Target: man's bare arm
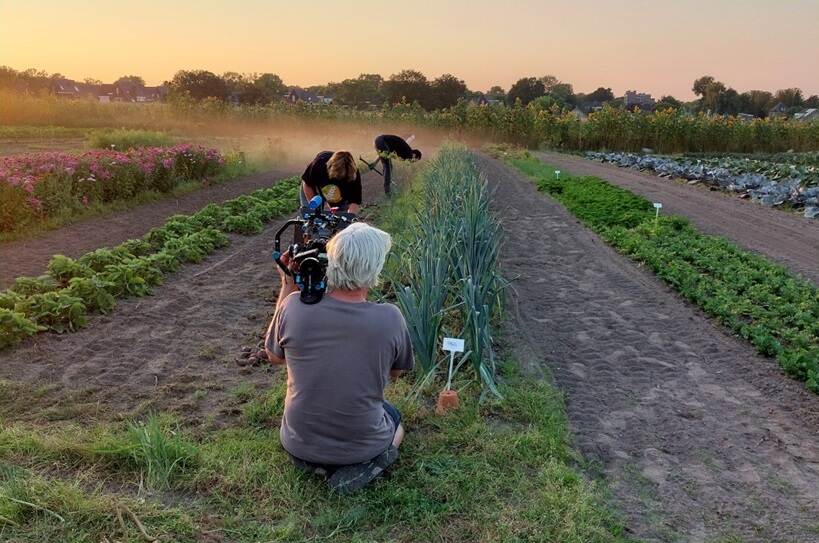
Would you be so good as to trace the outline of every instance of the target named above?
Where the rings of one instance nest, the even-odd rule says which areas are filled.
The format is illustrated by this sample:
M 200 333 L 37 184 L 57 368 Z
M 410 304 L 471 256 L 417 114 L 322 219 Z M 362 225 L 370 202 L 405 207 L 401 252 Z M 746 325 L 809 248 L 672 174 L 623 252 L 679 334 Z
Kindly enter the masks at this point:
M 275 355 L 270 348 L 271 335 L 273 334 L 273 328 L 275 321 L 275 316 L 284 301 L 289 295 L 298 290 L 292 276 L 285 275 L 281 269 L 278 269 L 281 283 L 273 318 L 269 326 L 265 340 L 265 350 L 271 364 L 278 365 L 282 365 L 286 364 L 286 360 Z M 289 265 L 289 257 L 284 254 L 282 258 L 286 266 Z

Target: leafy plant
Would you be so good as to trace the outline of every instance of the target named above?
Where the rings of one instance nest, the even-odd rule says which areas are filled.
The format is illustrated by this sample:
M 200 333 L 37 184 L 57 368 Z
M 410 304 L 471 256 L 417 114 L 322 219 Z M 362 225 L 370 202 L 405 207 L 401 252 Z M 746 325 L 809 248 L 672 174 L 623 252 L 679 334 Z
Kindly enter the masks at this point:
M 27 337 L 32 335 L 44 329 L 36 324 L 22 313 L 4 308 L 0 306 L 0 349 L 15 345 Z
M 41 294 L 35 294 L 15 304 L 15 311 L 24 315 L 30 320 L 38 325 L 59 333 L 63 333 L 67 331 L 74 331 L 86 325 L 86 308 L 81 299 L 62 292 L 49 292 Z
M 61 255 L 55 255 L 50 261 L 48 265 L 48 274 L 61 283 L 65 284 L 71 279 L 77 277 L 88 277 L 93 274 L 93 270 L 87 266 L 78 262 L 71 258 Z
M 91 277 L 74 277 L 69 281 L 69 285 L 63 292 L 82 301 L 88 311 L 93 311 L 105 314 L 111 311 L 115 304 L 114 296 L 109 292 L 114 289 L 111 284 L 104 281 L 98 276 Z
M 28 296 L 50 292 L 57 290 L 60 286 L 51 276 L 44 275 L 36 278 L 30 277 L 20 277 L 16 279 L 10 290 L 24 296 Z

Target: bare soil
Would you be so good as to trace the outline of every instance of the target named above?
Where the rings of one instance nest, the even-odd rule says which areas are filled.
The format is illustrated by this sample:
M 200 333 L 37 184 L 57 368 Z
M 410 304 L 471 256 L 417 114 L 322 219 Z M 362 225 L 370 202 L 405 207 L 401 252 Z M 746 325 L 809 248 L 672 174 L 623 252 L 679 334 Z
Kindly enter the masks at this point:
M 819 220 L 807 219 L 797 214 L 763 206 L 757 203 L 702 186 L 693 186 L 663 178 L 655 175 L 601 163 L 566 154 L 541 152 L 535 154 L 549 164 L 576 175 L 592 175 L 639 194 L 653 201 L 663 203 L 663 212 L 685 216 L 704 232 L 722 236 L 732 240 L 742 247 L 768 257 L 819 284 Z
M 665 287 L 659 280 L 610 248 L 555 201 L 538 192 L 526 178 L 499 162 L 480 155 L 479 160 L 493 188 L 495 209 L 504 217 L 504 264 L 508 277 L 516 277 L 505 331 L 514 353 L 533 374 L 550 375 L 565 394 L 568 415 L 577 447 L 587 460 L 592 473 L 598 472 L 608 483 L 615 507 L 622 511 L 632 535 L 647 541 L 727 541 L 721 537 L 740 537 L 742 541 L 786 542 L 819 542 L 819 398 L 783 374 L 774 361 L 760 357 L 746 343 L 734 337 Z M 614 177 L 619 173 L 638 184 L 628 172 L 602 172 L 590 165 L 585 172 Z M 673 211 L 682 212 L 684 200 L 666 199 Z M 556 161 L 550 163 L 576 166 L 576 159 Z
M 271 259 L 273 235 L 285 219 L 270 224 L 261 234 L 248 237 L 231 235 L 231 245 L 211 255 L 201 264 L 184 266 L 179 272 L 168 275 L 164 284 L 154 289 L 152 296 L 120 300 L 111 314 L 92 318 L 85 330 L 63 335 L 47 333 L 34 336 L 15 349 L 0 352 L 0 380 L 7 379 L 6 388 L 0 387 L 0 409 L 16 419 L 83 420 L 113 420 L 155 412 L 174 412 L 185 424 L 227 424 L 241 412 L 234 392 L 239 388 L 267 390 L 270 372 L 277 371 L 269 365 L 240 367 L 236 362 L 244 347 L 255 349 L 266 329 L 277 297 L 279 279 Z M 125 238 L 139 235 L 170 211 L 163 205 L 161 210 L 141 210 L 141 230 L 127 221 L 116 235 Z M 372 174 L 364 175 L 365 204 L 371 211 L 383 194 L 381 177 Z M 246 191 L 273 182 L 265 175 L 241 182 Z M 104 222 L 120 226 L 119 217 L 109 217 Z M 105 229 L 100 225 L 98 232 L 102 240 Z M 192 210 L 195 204 L 188 201 L 185 209 Z M 73 253 L 83 252 L 81 247 L 72 247 Z M 105 243 L 115 243 L 117 238 L 110 238 Z
M 295 171 L 271 171 L 215 185 L 207 186 L 176 198 L 172 197 L 138 206 L 128 210 L 77 222 L 45 233 L 33 239 L 26 239 L 0 244 L 0 288 L 6 288 L 17 277 L 24 275 L 39 275 L 44 272 L 49 261 L 56 253 L 74 258 L 101 247 L 112 246 L 143 235 L 153 227 L 161 226 L 171 215 L 193 213 L 212 202 L 221 202 L 263 187 L 270 186 L 282 178 L 293 175 Z
M 62 152 L 81 151 L 86 149 L 87 142 L 85 138 L 81 137 L 73 137 L 71 138 L 24 138 L 4 139 L 0 138 L 0 157 L 14 154 L 38 152 Z

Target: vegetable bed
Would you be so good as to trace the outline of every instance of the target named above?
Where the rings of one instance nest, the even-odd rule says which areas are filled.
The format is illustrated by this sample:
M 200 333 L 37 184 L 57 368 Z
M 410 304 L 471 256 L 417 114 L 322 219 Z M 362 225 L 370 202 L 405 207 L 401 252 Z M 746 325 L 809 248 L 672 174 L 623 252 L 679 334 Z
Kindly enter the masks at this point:
M 813 284 L 764 258 L 739 248 L 723 238 L 702 234 L 680 216 L 663 216 L 656 220 L 652 202 L 594 177 L 555 178 L 553 168 L 524 153 L 515 153 L 506 160 L 536 181 L 538 189 L 551 195 L 619 251 L 644 264 L 687 299 L 752 344 L 760 354 L 775 358 L 789 375 L 806 383 L 810 390 L 819 393 L 819 292 Z
M 726 191 L 747 195 L 764 205 L 775 206 L 786 204 L 803 209 L 807 218 L 819 218 L 819 153 L 784 153 L 760 155 L 708 155 L 694 154 L 682 156 L 642 155 L 630 153 L 606 153 L 590 152 L 585 155 L 590 159 L 644 171 L 651 171 L 662 177 L 687 179 L 693 183 L 702 182 Z
M 164 275 L 175 271 L 185 262 L 201 262 L 208 254 L 228 244 L 227 233 L 252 234 L 261 232 L 265 223 L 295 208 L 297 200 L 298 179 L 292 178 L 280 182 L 271 188 L 261 189 L 217 205 L 212 203 L 192 215 L 177 215 L 170 217 L 162 227 L 152 229 L 142 238 L 129 240 L 113 248 L 96 249 L 75 260 L 58 254 L 50 261 L 47 273 L 39 277 L 19 277 L 12 287 L 0 293 L 0 349 L 8 347 L 37 332 L 48 330 L 60 333 L 74 331 L 85 326 L 88 313 L 107 313 L 112 309 L 117 298 L 149 295 L 152 288 L 160 283 Z

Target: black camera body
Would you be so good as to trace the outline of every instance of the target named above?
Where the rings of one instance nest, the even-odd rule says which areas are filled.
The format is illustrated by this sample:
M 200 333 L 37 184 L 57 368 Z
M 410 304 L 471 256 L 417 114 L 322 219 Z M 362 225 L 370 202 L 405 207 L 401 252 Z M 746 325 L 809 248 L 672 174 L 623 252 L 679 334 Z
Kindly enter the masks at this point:
M 300 299 L 303 303 L 310 304 L 318 303 L 326 292 L 327 244 L 336 233 L 359 220 L 355 214 L 337 212 L 333 210 L 325 211 L 323 204 L 313 207 L 302 207 L 299 212 L 299 218 L 288 221 L 275 234 L 273 258 L 286 275 L 294 276 L 294 281 L 300 291 Z M 294 232 L 294 243 L 286 250 L 292 262 L 297 264 L 295 272 L 282 262 L 281 237 L 291 227 Z

